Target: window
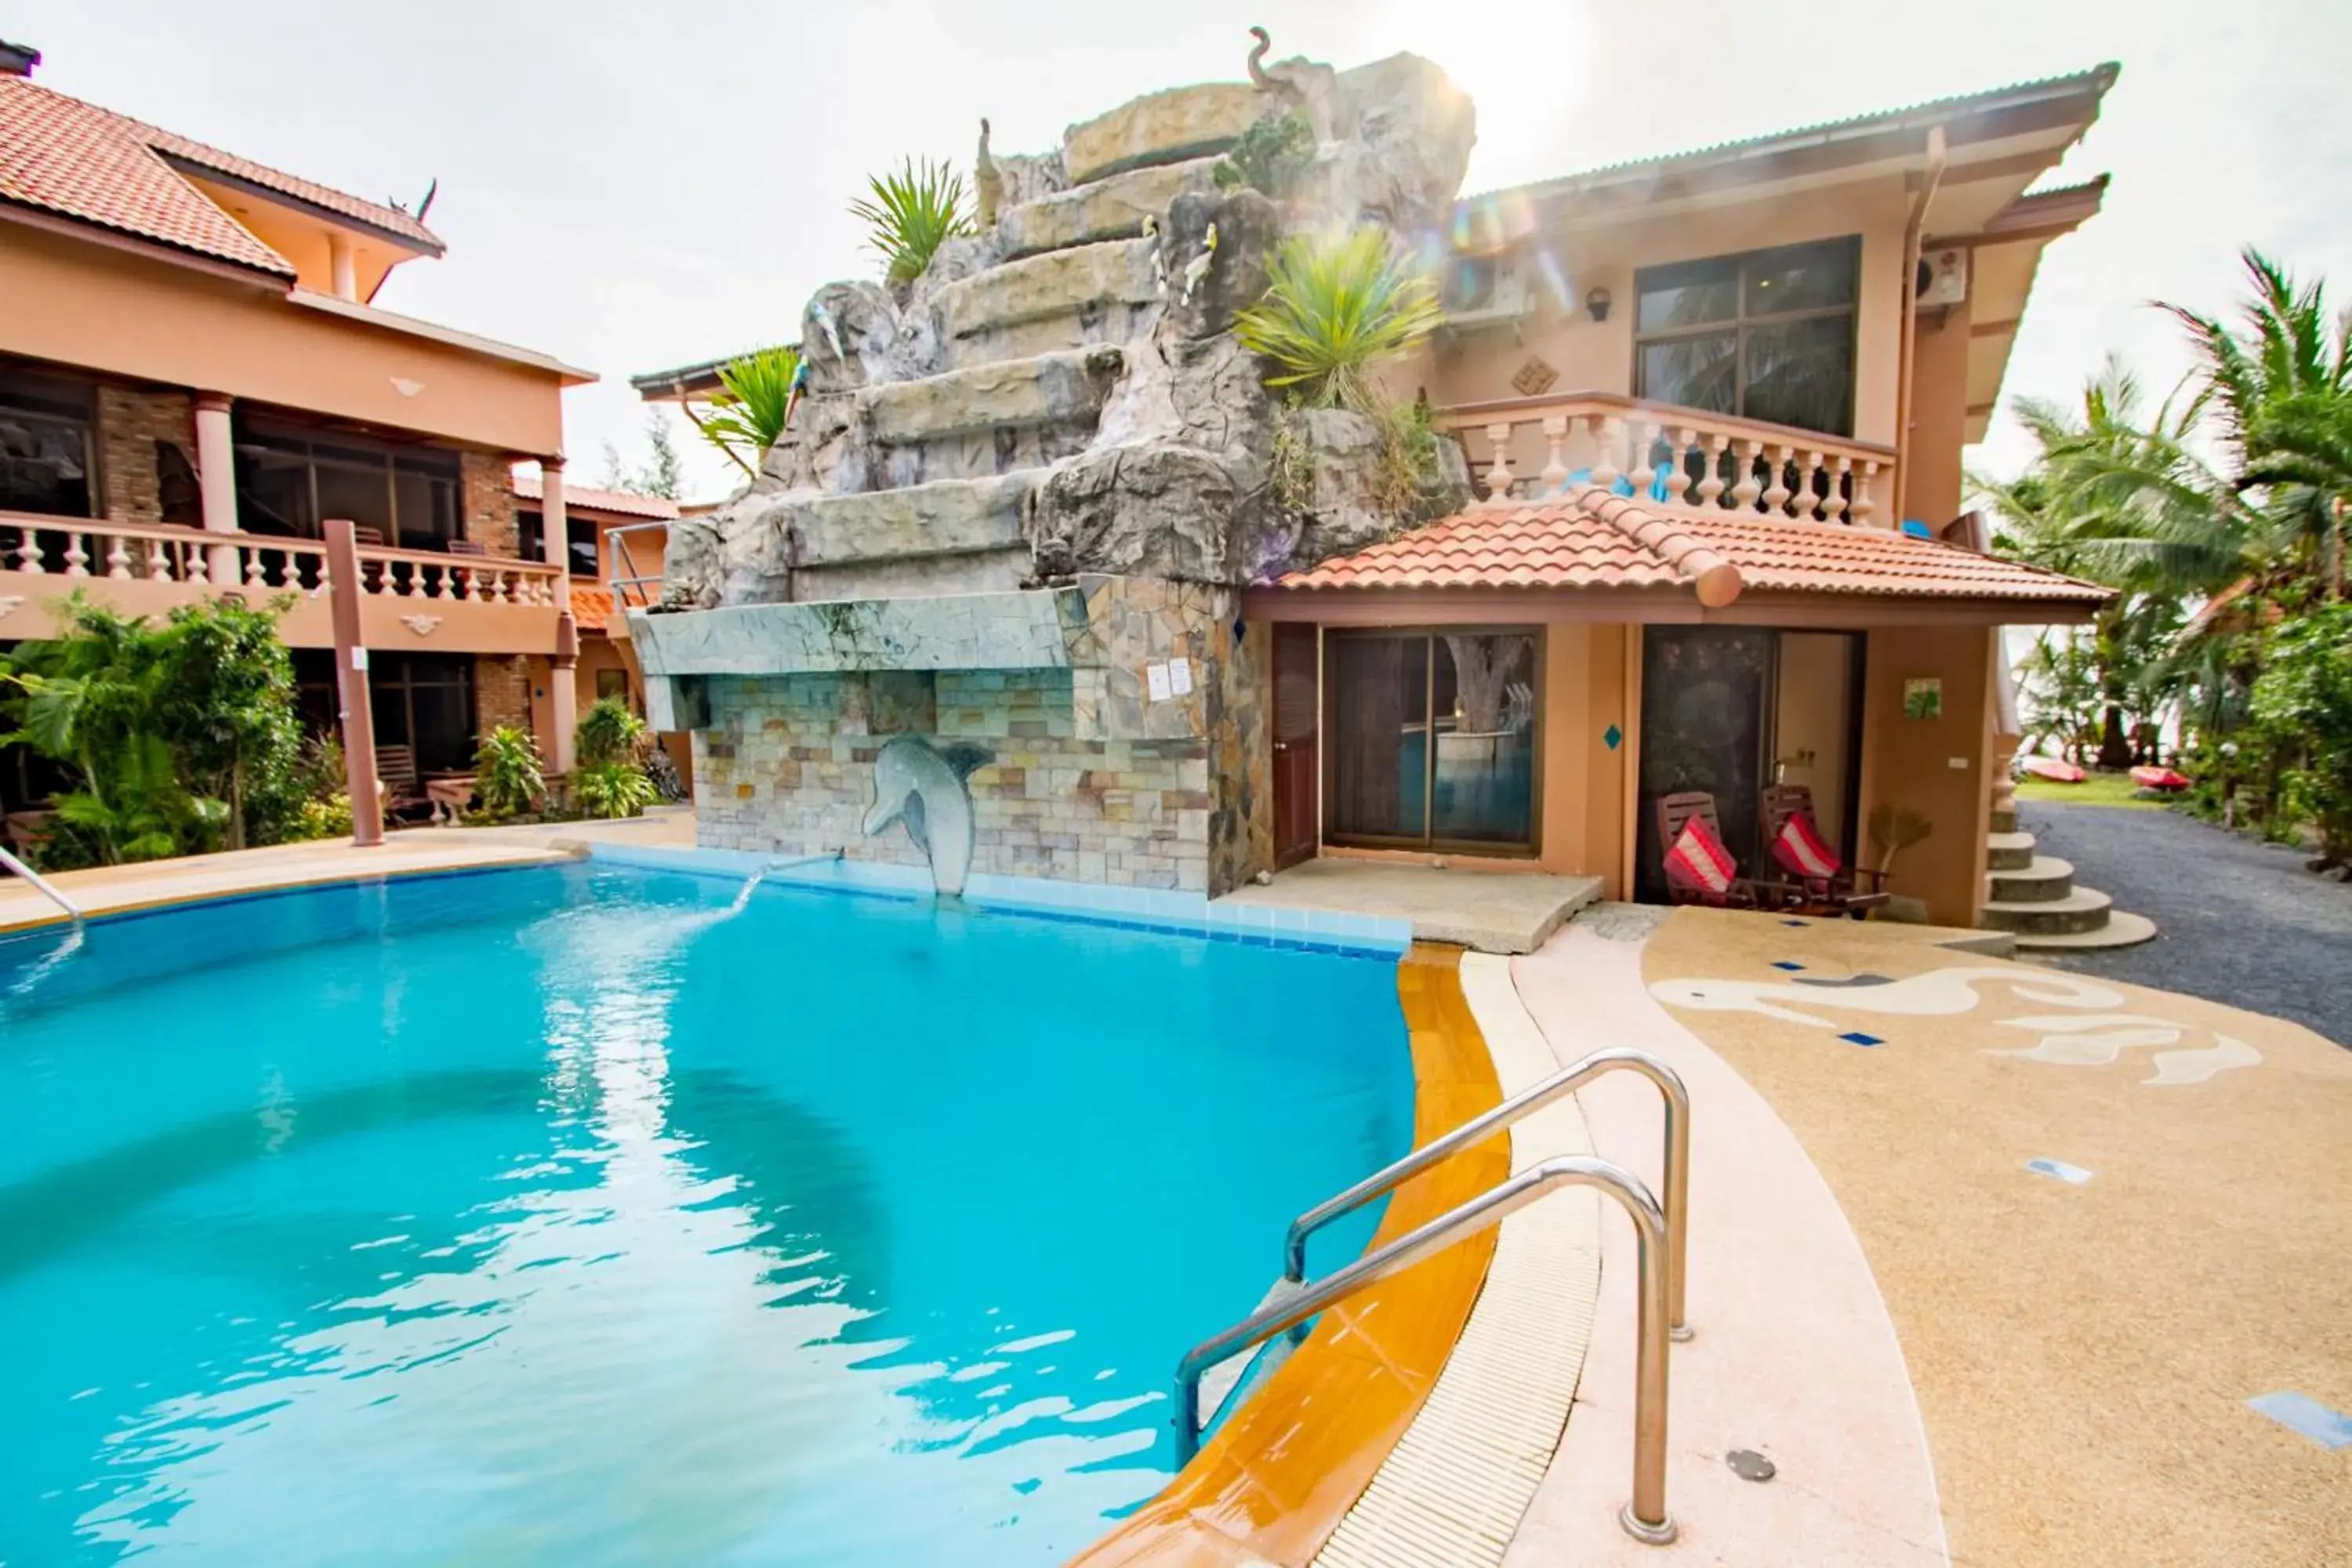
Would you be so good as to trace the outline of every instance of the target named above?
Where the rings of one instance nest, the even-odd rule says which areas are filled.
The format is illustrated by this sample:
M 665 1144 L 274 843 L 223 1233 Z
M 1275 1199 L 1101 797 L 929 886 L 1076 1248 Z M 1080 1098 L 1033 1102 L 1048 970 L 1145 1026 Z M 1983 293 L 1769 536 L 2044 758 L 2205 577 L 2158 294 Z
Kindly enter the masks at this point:
M 1325 731 L 1331 747 L 1324 815 L 1326 835 L 1335 841 L 1402 847 L 1458 846 L 1503 852 L 1531 850 L 1536 842 L 1536 760 L 1540 747 L 1537 674 L 1541 659 L 1538 632 L 1477 629 L 1461 632 L 1351 631 L 1328 633 L 1325 641 Z
M 301 538 L 321 538 L 323 519 L 341 517 L 377 535 L 374 542 L 406 549 L 443 551 L 458 536 L 458 461 L 454 456 L 422 448 L 404 449 L 345 436 L 258 424 L 240 424 L 235 447 L 239 524 L 245 531 Z
M 623 668 L 599 668 L 595 673 L 595 689 L 598 700 L 618 699 L 635 707 L 629 689 L 627 672 Z
M 1853 420 L 1853 351 L 1860 240 L 1850 238 L 1645 268 L 1636 278 L 1635 394 L 1654 400 L 1837 435 L 1851 434 Z
M 410 747 L 419 773 L 467 770 L 475 754 L 475 661 L 469 655 L 373 654 L 369 681 L 375 744 Z
M 98 497 L 94 481 L 93 398 L 89 384 L 0 370 L 0 510 L 72 517 L 94 517 Z
M 599 577 L 598 536 L 599 524 L 567 512 L 566 521 L 569 572 L 574 576 Z M 543 560 L 544 513 L 537 508 L 518 510 L 519 549 L 523 559 L 535 562 Z

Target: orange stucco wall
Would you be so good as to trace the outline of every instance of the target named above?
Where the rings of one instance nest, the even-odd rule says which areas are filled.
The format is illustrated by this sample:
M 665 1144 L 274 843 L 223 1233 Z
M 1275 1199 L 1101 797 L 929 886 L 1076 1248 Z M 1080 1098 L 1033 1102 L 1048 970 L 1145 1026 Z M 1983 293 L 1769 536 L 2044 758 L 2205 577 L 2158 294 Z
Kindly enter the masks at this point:
M 1961 456 L 1966 436 L 1971 312 L 1965 300 L 1937 320 L 1923 313 L 1916 333 L 1910 470 L 1905 479 L 1905 516 L 1939 529 L 1960 512 L 1964 488 Z
M 458 441 L 506 452 L 550 455 L 562 450 L 560 382 L 556 374 L 290 303 L 280 286 L 240 281 L 22 226 L 0 225 L 0 351 Z
M 1864 820 L 1883 801 L 1924 813 L 1934 825 L 1930 837 L 1897 857 L 1890 890 L 1924 900 L 1936 924 L 1973 927 L 1984 884 L 1990 800 L 1987 774 L 1994 628 L 1977 626 L 1883 626 L 1869 633 L 1864 698 L 1862 799 Z M 1906 719 L 1903 713 L 1906 681 L 1925 677 L 1942 681 L 1942 712 L 1935 719 Z M 1859 847 L 1866 863 L 1876 864 L 1877 855 L 1864 833 Z
M 1622 828 L 1633 779 L 1629 768 L 1634 753 L 1626 706 L 1629 644 L 1635 628 L 1608 624 L 1556 624 L 1546 628 L 1542 795 L 1538 858 L 1544 869 L 1557 874 L 1601 876 L 1607 898 L 1622 898 Z M 1613 724 L 1620 732 L 1620 745 L 1611 749 L 1604 737 Z
M 1438 406 L 1520 396 L 1510 380 L 1529 357 L 1540 357 L 1559 374 L 1550 391 L 1633 392 L 1634 275 L 1644 267 L 1859 234 L 1863 251 L 1856 323 L 1855 439 L 1895 445 L 1900 324 L 1910 294 L 1903 278 L 1903 237 L 1909 204 L 1899 175 L 1835 189 L 1583 226 L 1553 241 L 1561 253 L 1553 257 L 1570 296 L 1565 310 L 1549 305 L 1533 321 L 1444 334 L 1417 358 L 1391 368 L 1386 381 L 1406 397 L 1421 387 Z M 1612 302 L 1606 321 L 1592 322 L 1582 302 L 1595 286 L 1609 289 Z

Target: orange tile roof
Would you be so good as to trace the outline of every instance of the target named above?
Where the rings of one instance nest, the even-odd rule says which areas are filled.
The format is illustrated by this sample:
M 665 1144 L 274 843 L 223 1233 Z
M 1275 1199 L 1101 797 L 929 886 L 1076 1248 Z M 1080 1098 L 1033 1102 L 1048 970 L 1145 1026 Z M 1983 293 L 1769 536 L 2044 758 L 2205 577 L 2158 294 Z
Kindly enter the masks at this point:
M 384 232 L 435 255 L 442 243 L 418 220 L 402 211 L 307 181 L 13 76 L 0 75 L 0 201 L 18 204 L 230 263 L 291 278 L 296 268 L 176 173 L 167 158 L 247 182 Z
M 583 633 L 606 631 L 614 608 L 613 595 L 608 588 L 583 586 L 575 584 L 570 587 L 570 607 L 577 631 Z
M 678 502 L 665 498 L 583 488 L 566 483 L 564 496 L 567 508 L 575 506 L 659 520 L 675 520 L 680 515 Z M 539 501 L 543 500 L 542 478 L 537 475 L 513 475 L 510 492 L 522 500 Z
M 2098 603 L 2112 591 L 2010 560 L 1894 531 L 1769 517 L 1760 513 L 1644 505 L 1587 484 L 1538 503 L 1472 510 L 1278 580 L 1275 586 L 1293 590 L 1499 588 L 1582 589 L 1689 587 L 1708 605 L 1718 606 L 1752 589 L 1806 594 Z

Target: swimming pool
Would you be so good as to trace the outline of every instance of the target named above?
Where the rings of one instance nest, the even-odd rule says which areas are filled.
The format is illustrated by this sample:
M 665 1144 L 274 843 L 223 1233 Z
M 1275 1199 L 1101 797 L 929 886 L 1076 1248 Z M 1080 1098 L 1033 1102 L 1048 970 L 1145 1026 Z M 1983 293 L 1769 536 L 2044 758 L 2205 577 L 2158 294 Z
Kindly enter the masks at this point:
M 1406 1148 L 1413 1093 L 1392 961 L 861 897 L 677 873 L 575 865 L 320 889 L 100 922 L 63 959 L 54 936 L 0 944 L 0 1563 L 108 1561 L 148 1548 L 185 1562 L 1054 1563 L 1165 1481 L 1168 1373 L 1183 1348 L 1253 1308 L 1273 1277 L 1285 1220 Z M 1318 1266 L 1361 1247 L 1370 1214 L 1318 1253 Z

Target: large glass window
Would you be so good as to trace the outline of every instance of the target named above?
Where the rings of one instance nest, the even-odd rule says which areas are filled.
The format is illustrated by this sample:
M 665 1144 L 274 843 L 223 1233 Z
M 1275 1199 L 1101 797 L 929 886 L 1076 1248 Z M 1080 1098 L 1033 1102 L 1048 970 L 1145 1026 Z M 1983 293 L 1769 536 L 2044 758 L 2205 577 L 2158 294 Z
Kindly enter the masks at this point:
M 1636 279 L 1636 395 L 1654 400 L 1832 434 L 1851 434 L 1853 418 L 1854 320 L 1858 284 L 1860 238 L 1854 237 L 1646 268 Z
M 410 747 L 419 774 L 469 770 L 475 752 L 475 661 L 470 656 L 376 652 L 372 657 L 370 685 L 375 743 L 380 747 Z
M 569 571 L 573 576 L 599 577 L 598 523 L 567 512 L 566 524 Z M 523 559 L 535 562 L 543 560 L 544 522 L 542 510 L 534 508 L 518 510 L 520 551 Z
M 301 538 L 320 538 L 323 519 L 341 517 L 352 521 L 369 542 L 415 550 L 445 551 L 458 535 L 459 465 L 455 456 L 424 448 L 402 449 L 345 436 L 240 421 L 236 445 L 239 522 L 245 531 Z
M 1530 631 L 1429 633 L 1416 632 L 1330 632 L 1325 644 L 1327 729 L 1331 740 L 1325 827 L 1333 839 L 1404 845 L 1531 848 L 1535 842 L 1538 637 Z
M 0 510 L 76 517 L 95 516 L 98 496 L 94 479 L 93 391 L 88 384 L 0 369 Z

